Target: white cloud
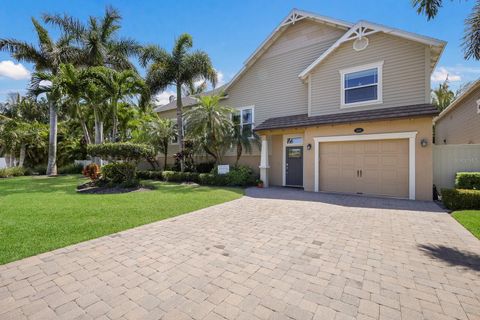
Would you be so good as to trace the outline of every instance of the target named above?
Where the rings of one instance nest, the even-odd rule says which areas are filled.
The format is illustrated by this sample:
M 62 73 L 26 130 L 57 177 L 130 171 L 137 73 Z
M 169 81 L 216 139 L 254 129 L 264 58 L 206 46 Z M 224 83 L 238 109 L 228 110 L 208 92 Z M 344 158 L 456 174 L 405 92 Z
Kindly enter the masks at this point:
M 173 91 L 169 91 L 167 90 L 155 96 L 155 103 L 158 105 L 164 105 L 168 103 L 169 103 L 170 96 L 172 96 L 172 95 L 176 97 L 176 93 Z
M 462 79 L 461 75 L 457 71 L 452 68 L 440 67 L 438 67 L 433 73 L 431 77 L 431 81 L 434 82 L 441 82 L 445 81 L 448 77 L 449 82 L 454 82 L 461 81 Z
M 18 80 L 29 79 L 30 77 L 30 72 L 21 64 L 20 63 L 16 64 L 12 61 L 10 60 L 3 60 L 5 61 L 0 61 L 0 77 L 4 77 L 9 78 L 14 80 Z
M 220 71 L 216 71 L 217 73 L 217 87 L 223 85 L 225 82 L 224 78 L 224 74 Z

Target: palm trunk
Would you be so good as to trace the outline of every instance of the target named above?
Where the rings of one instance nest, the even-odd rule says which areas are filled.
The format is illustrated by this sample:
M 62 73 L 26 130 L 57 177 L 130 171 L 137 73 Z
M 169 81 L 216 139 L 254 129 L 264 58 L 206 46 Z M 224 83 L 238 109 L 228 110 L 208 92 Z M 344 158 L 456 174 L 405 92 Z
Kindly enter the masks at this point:
M 85 121 L 81 119 L 80 122 L 84 135 L 84 136 L 86 143 L 87 144 L 91 144 L 91 140 L 90 135 L 88 129 L 88 128 Z
M 239 160 L 242 154 L 243 150 L 241 143 L 238 143 L 237 146 L 237 155 L 235 165 L 237 168 Z
M 49 105 L 50 128 L 49 137 L 48 160 L 46 175 L 51 176 L 57 175 L 57 165 L 56 161 L 57 151 L 57 135 L 58 117 L 56 109 L 53 102 L 50 102 Z
M 113 109 L 112 107 L 113 115 L 112 134 L 112 138 L 113 142 L 117 142 L 118 126 L 117 107 L 117 103 L 115 102 L 112 103 Z
M 95 144 L 102 144 L 103 142 L 103 121 L 102 121 L 98 111 L 97 108 L 94 108 L 95 126 Z M 94 157 L 93 161 L 97 164 L 97 165 L 102 166 L 102 159 L 98 157 Z
M 167 140 L 167 141 L 164 145 L 164 152 L 165 150 L 164 157 L 164 165 L 163 170 L 165 171 L 167 167 L 167 162 L 168 152 L 168 148 L 169 140 Z
M 177 109 L 176 108 L 177 118 L 177 126 L 178 136 L 179 148 L 182 156 L 180 162 L 181 170 L 183 173 L 185 169 L 184 148 L 183 124 L 182 104 L 182 100 L 181 95 L 182 94 L 181 89 L 182 86 L 181 83 L 177 83 L 177 101 L 176 105 Z
M 24 166 L 24 162 L 26 157 L 26 144 L 24 143 L 22 143 L 20 149 L 20 154 L 18 167 L 22 167 Z

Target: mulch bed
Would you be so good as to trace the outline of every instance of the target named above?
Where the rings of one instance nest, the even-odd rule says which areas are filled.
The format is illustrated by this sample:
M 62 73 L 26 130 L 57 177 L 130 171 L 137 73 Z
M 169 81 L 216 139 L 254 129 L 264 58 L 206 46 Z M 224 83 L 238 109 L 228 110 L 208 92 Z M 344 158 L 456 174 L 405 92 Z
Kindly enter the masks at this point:
M 152 189 L 144 186 L 140 186 L 128 188 L 116 187 L 102 187 L 96 186 L 90 182 L 77 186 L 77 193 L 86 194 L 117 194 L 135 192 L 141 192 L 152 191 Z

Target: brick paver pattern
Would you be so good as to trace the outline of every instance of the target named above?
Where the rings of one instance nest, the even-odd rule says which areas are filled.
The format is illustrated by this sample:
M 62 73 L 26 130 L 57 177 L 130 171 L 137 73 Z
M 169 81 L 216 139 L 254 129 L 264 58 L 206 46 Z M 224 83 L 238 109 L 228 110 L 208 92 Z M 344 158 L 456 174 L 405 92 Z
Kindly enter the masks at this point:
M 181 216 L 118 233 L 0 266 L 0 319 L 328 319 L 480 319 L 480 242 L 433 203 L 305 193 L 280 189 L 260 190 L 248 190 L 250 196 Z

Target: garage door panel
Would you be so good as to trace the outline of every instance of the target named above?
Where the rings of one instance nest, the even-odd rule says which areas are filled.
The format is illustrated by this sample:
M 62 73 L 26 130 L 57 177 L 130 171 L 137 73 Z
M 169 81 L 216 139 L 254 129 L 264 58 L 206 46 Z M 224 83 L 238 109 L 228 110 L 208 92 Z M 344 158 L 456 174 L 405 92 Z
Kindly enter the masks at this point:
M 341 192 L 400 197 L 408 197 L 408 139 L 403 139 L 393 140 L 355 141 L 347 142 L 330 142 L 320 143 L 319 153 L 320 167 L 319 187 L 321 191 Z

